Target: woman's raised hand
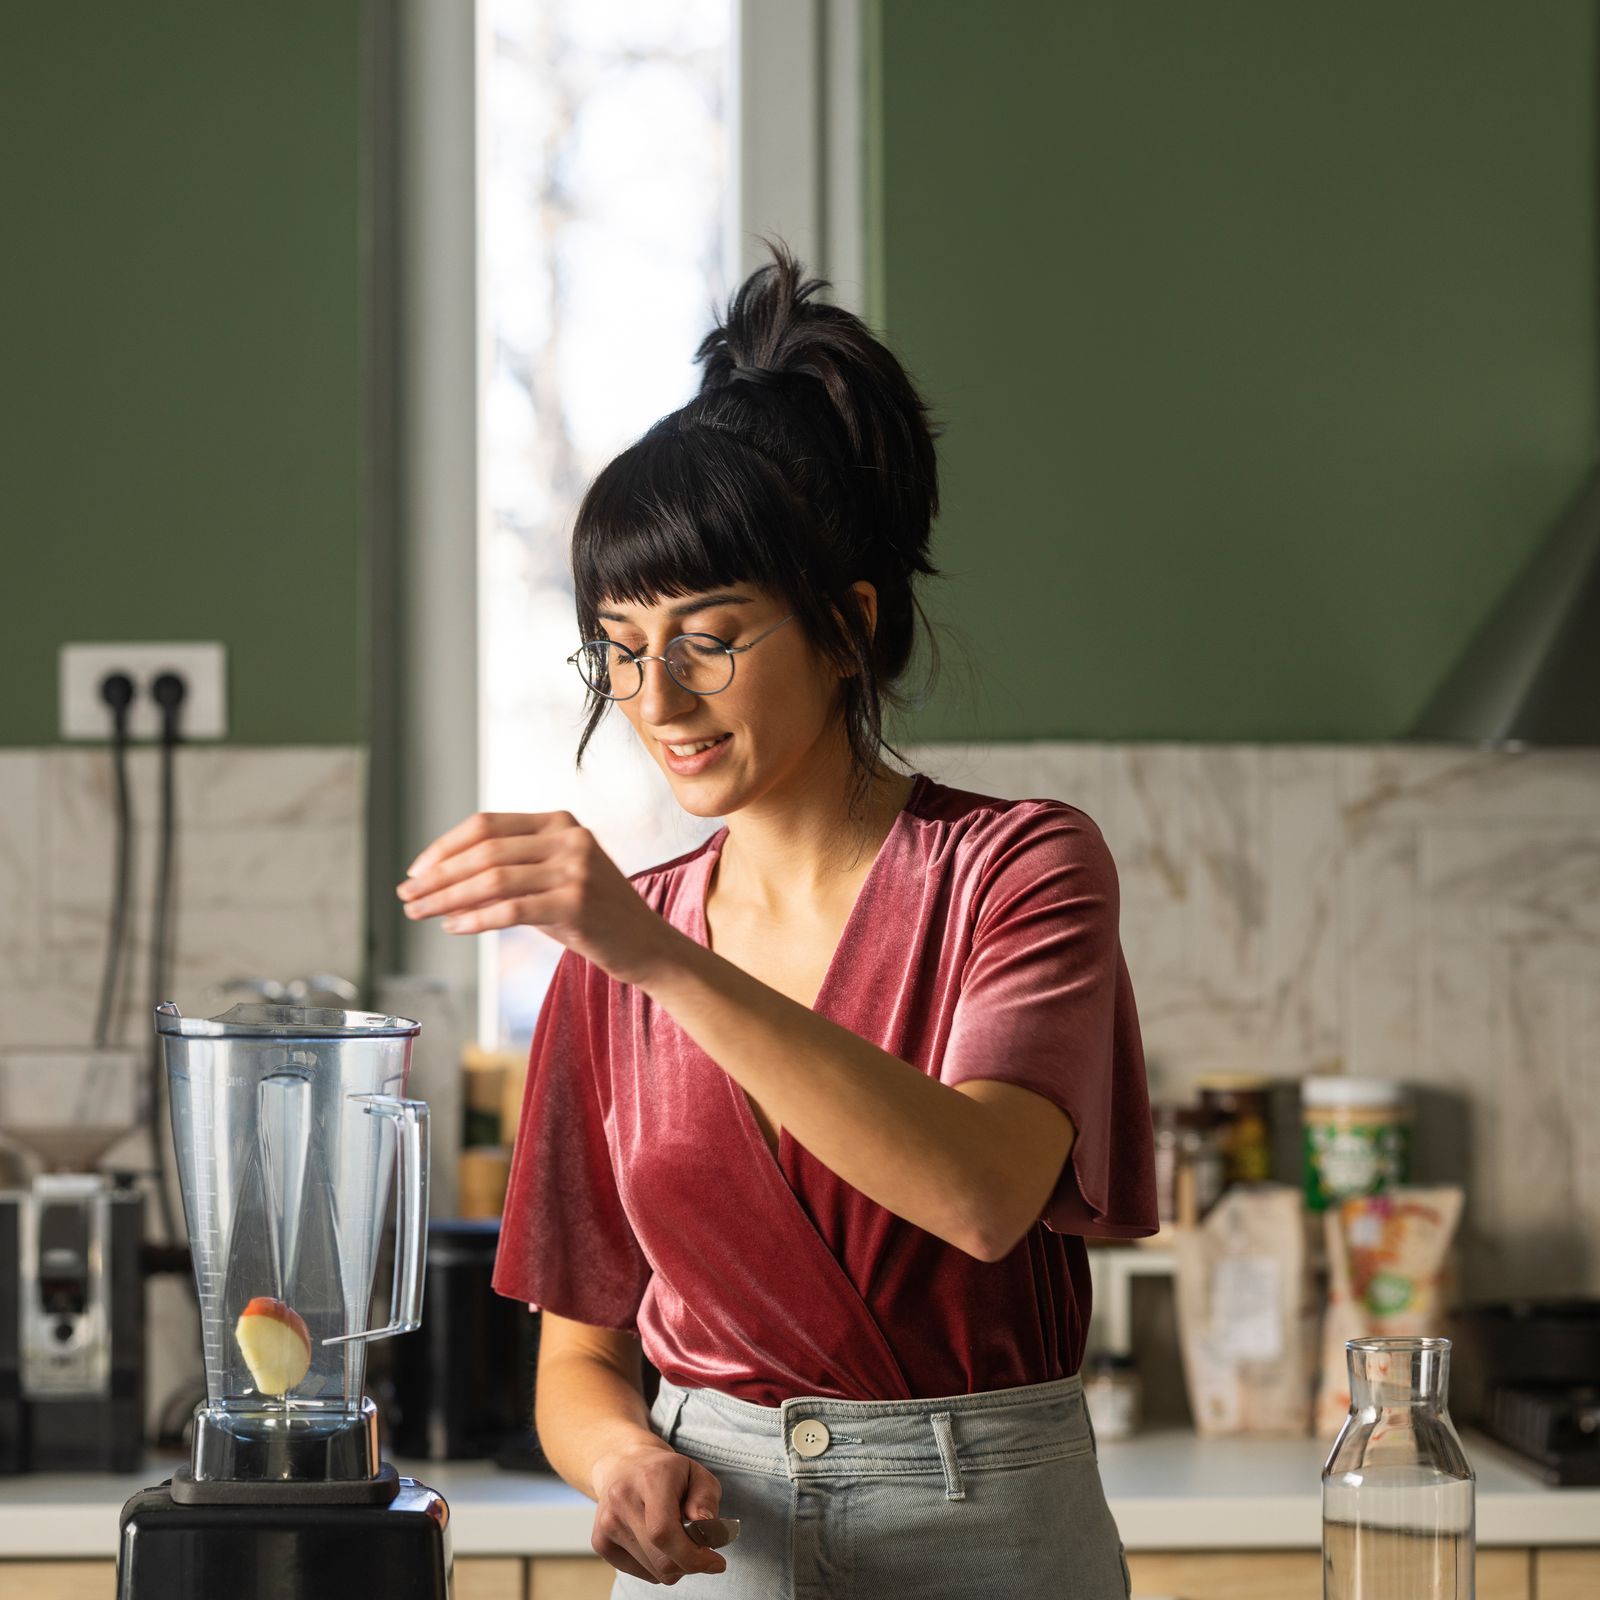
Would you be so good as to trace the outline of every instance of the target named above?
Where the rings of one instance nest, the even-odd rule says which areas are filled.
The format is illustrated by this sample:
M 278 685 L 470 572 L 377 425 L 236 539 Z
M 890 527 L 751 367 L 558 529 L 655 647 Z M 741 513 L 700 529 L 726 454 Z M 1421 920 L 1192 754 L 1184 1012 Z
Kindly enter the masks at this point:
M 452 933 L 477 933 L 521 924 L 535 927 L 623 982 L 638 982 L 670 955 L 674 943 L 685 938 L 646 904 L 588 831 L 567 813 L 477 813 L 439 837 L 419 854 L 396 891 L 411 919 L 444 916 L 443 928 Z

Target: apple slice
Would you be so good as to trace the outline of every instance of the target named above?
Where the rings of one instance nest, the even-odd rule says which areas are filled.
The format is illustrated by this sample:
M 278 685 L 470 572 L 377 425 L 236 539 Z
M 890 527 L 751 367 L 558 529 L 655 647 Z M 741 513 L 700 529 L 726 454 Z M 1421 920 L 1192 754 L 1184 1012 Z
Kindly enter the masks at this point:
M 249 1302 L 238 1319 L 235 1334 L 240 1350 L 260 1392 L 277 1396 L 285 1395 L 304 1379 L 310 1367 L 312 1351 L 311 1341 L 305 1321 L 284 1302 L 273 1297 L 259 1296 Z

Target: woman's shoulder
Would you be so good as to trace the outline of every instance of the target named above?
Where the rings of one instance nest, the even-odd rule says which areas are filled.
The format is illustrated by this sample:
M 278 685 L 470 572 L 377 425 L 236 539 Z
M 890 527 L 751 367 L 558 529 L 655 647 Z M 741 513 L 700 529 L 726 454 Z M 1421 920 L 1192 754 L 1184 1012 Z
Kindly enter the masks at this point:
M 987 853 L 998 846 L 1032 840 L 1077 838 L 1082 846 L 1104 848 L 1103 836 L 1097 823 L 1087 812 L 1067 801 L 1051 797 L 1006 798 L 956 787 L 922 774 L 908 808 L 918 820 L 949 836 L 958 849 Z
M 1080 807 L 1054 797 L 1007 798 L 950 786 L 924 775 L 909 806 L 917 821 L 918 870 L 959 882 L 981 899 L 1048 883 L 1117 896 L 1117 871 L 1108 845 L 1096 821 Z

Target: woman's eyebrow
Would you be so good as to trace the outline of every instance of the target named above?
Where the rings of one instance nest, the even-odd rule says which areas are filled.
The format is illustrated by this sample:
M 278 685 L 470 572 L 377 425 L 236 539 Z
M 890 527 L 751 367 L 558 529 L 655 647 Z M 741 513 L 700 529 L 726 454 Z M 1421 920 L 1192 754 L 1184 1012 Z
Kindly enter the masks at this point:
M 675 621 L 700 611 L 722 606 L 752 604 L 754 597 L 728 592 L 717 592 L 710 594 L 692 597 L 669 608 L 667 615 Z M 600 620 L 626 624 L 635 620 L 630 617 L 613 611 L 599 610 L 596 614 Z

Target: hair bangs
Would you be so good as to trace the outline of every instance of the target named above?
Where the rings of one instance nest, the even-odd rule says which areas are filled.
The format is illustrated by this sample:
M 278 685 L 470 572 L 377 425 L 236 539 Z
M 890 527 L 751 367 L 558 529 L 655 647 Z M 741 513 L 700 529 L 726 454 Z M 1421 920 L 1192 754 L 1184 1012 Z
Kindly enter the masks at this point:
M 781 474 L 752 445 L 719 431 L 687 424 L 680 431 L 660 425 L 615 459 L 597 476 L 578 510 L 572 541 L 572 566 L 578 623 L 586 638 L 596 636 L 599 609 L 609 601 L 645 605 L 667 598 L 683 598 L 743 582 L 788 596 L 805 580 L 802 566 L 785 555 L 804 547 L 792 525 L 801 512 Z

